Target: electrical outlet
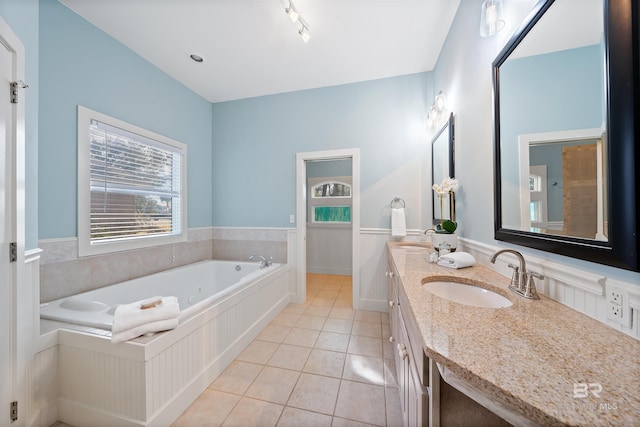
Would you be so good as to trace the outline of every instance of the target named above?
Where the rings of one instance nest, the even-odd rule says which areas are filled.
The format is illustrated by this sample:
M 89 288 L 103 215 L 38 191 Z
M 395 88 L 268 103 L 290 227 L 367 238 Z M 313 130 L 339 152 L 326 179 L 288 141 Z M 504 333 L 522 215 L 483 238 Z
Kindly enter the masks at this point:
M 628 294 L 625 289 L 614 287 L 607 287 L 606 291 L 607 307 L 607 318 L 625 327 L 629 328 L 632 326 L 631 311 L 629 304 L 629 299 Z
M 614 320 L 621 321 L 623 316 L 622 317 L 623 312 L 622 307 L 621 305 L 614 304 L 610 304 L 609 308 L 609 312 L 610 318 Z
M 616 303 L 614 304 L 622 305 L 622 299 L 621 290 L 618 288 L 611 288 L 609 291 L 609 299 L 608 297 L 609 302 Z

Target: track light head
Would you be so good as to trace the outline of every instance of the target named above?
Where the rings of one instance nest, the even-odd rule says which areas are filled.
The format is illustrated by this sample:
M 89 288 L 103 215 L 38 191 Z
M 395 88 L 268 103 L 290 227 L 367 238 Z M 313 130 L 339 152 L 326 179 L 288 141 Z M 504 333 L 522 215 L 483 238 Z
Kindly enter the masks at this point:
M 291 22 L 295 24 L 298 20 L 299 18 L 299 14 L 295 9 L 293 4 L 291 0 L 289 0 L 289 6 L 285 7 L 285 11 L 289 18 L 290 18 Z
M 302 25 L 298 32 L 304 42 L 307 43 L 311 37 L 306 26 Z

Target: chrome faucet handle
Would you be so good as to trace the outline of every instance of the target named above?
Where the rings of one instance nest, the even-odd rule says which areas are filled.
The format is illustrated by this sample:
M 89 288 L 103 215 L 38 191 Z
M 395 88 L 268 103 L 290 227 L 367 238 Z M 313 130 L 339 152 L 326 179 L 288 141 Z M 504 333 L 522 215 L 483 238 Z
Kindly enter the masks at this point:
M 514 289 L 520 289 L 521 286 L 520 281 L 520 271 L 519 266 L 510 263 L 509 262 L 508 267 L 514 269 L 511 280 L 510 287 Z
M 539 278 L 537 279 L 543 280 L 545 276 L 535 272 L 529 271 L 525 273 L 526 281 L 526 285 L 524 289 L 523 297 L 530 299 L 539 299 L 535 285 L 535 281 L 534 278 Z

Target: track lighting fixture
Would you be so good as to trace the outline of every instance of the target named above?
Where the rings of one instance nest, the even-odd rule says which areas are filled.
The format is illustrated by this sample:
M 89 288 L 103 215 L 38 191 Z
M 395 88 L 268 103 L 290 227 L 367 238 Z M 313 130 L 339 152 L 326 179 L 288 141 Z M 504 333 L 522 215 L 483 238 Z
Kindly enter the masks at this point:
M 308 28 L 303 24 L 302 24 L 298 32 L 298 33 L 306 44 L 308 42 L 310 38 L 310 33 L 309 35 Z
M 290 0 L 289 3 L 289 7 L 284 9 L 287 15 L 288 15 L 292 23 L 296 23 L 297 22 L 299 17 L 299 13 L 294 9 L 293 4 Z
M 285 12 L 293 24 L 300 24 L 298 32 L 302 39 L 305 43 L 309 41 L 310 37 L 309 30 L 309 26 L 305 20 L 301 17 L 299 13 L 296 9 L 294 5 L 292 0 L 288 0 L 288 7 L 285 7 Z

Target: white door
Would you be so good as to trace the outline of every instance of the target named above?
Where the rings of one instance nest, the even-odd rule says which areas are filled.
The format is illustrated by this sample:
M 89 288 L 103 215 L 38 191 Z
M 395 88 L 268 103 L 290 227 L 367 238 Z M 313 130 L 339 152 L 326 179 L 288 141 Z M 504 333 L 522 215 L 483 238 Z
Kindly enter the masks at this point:
M 12 167 L 12 138 L 11 116 L 12 110 L 9 98 L 9 92 L 12 73 L 12 66 L 13 54 L 2 42 L 0 37 L 0 200 L 0 425 L 6 425 L 10 422 L 8 410 L 9 404 L 12 400 L 13 386 L 14 382 L 12 364 L 12 354 L 14 350 L 12 313 L 13 287 L 14 274 L 12 271 L 13 267 L 9 261 L 9 246 L 13 236 L 13 215 L 12 202 L 13 198 Z

